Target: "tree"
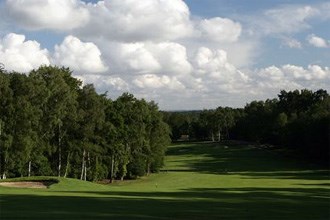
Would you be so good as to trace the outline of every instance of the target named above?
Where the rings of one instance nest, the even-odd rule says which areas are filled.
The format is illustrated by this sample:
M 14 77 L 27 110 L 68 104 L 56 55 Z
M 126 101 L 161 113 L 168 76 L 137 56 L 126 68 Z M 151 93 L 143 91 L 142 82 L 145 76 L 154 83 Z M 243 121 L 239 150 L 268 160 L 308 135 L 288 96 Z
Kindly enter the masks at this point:
M 80 179 L 87 180 L 87 171 L 90 166 L 92 162 L 91 154 L 97 154 L 99 150 L 99 144 L 102 138 L 100 136 L 102 128 L 105 118 L 105 107 L 102 96 L 100 96 L 97 94 L 93 85 L 89 84 L 84 86 L 80 92 L 78 99 L 79 105 L 78 116 L 79 114 L 79 129 L 77 135 L 78 139 L 80 142 L 82 153 L 82 159 L 81 174 Z
M 48 175 L 67 176 L 88 180 L 95 180 L 109 177 L 113 179 L 135 178 L 142 175 L 159 170 L 162 163 L 169 137 L 169 130 L 163 120 L 156 104 L 152 102 L 137 99 L 131 94 L 124 94 L 115 101 L 110 100 L 105 94 L 98 94 L 92 84 L 81 87 L 81 81 L 71 76 L 71 71 L 67 68 L 61 67 L 43 66 L 26 74 L 8 73 L 0 68 L 0 171 L 2 176 Z
M 13 92 L 10 86 L 10 79 L 8 74 L 4 70 L 3 65 L 0 65 L 0 178 L 6 178 L 9 156 L 9 151 L 12 144 L 12 135 L 10 131 L 11 120 L 13 115 Z
M 151 118 L 148 128 L 149 147 L 147 155 L 147 175 L 151 172 L 157 172 L 163 165 L 165 155 L 166 147 L 170 144 L 170 140 L 169 136 L 170 132 L 169 126 L 164 122 L 163 123 L 162 115 L 159 111 L 157 106 L 154 102 L 150 102 L 149 107 Z
M 63 148 L 69 146 L 69 132 L 76 119 L 78 90 L 81 82 L 71 77 L 71 71 L 67 68 L 62 68 L 47 66 L 43 66 L 38 69 L 31 72 L 30 76 L 35 82 L 39 82 L 39 84 L 45 86 L 41 89 L 45 92 L 42 98 L 37 100 L 43 100 L 43 102 L 37 104 L 43 108 L 42 110 L 43 114 L 41 132 L 45 132 L 41 136 L 44 142 L 48 142 L 51 148 L 51 157 L 55 156 L 55 152 L 57 160 L 50 160 L 57 162 L 52 165 L 56 168 L 57 175 L 61 177 L 63 155 L 62 154 Z

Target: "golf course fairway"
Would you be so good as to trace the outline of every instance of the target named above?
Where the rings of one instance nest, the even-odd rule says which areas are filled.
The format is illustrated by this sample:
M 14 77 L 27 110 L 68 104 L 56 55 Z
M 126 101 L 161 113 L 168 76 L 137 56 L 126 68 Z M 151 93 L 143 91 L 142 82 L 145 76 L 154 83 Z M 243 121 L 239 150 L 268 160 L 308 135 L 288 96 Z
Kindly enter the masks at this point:
M 164 167 L 160 173 L 141 178 L 137 180 L 118 182 L 111 184 L 101 184 L 66 178 L 56 178 L 59 182 L 52 184 L 47 188 L 35 189 L 0 186 L 0 219 L 143 219 L 258 219 L 262 220 L 267 219 L 322 219 L 326 220 L 330 218 L 330 189 L 329 170 L 319 168 L 311 163 L 305 164 L 300 161 L 289 158 L 275 152 L 257 148 L 252 145 L 207 143 L 179 143 L 168 148 Z M 33 180 L 32 176 L 23 180 Z

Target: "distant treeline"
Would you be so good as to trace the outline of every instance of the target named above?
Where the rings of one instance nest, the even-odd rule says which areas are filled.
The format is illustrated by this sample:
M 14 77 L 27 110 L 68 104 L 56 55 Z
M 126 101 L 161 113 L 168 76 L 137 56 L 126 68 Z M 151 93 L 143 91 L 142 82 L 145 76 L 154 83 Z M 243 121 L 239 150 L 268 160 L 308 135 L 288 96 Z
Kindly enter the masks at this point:
M 71 71 L 67 68 L 45 66 L 32 71 L 28 75 L 14 72 L 9 73 L 0 67 L 0 172 L 2 178 L 35 175 L 52 175 L 77 178 L 87 180 L 135 178 L 149 173 L 158 171 L 163 164 L 163 160 L 166 148 L 170 141 L 168 125 L 163 122 L 162 115 L 155 103 L 137 99 L 132 94 L 124 94 L 114 101 L 107 98 L 106 94 L 98 95 L 92 85 L 82 86 L 81 81 L 71 76 Z
M 169 124 L 172 131 L 172 140 L 183 140 L 189 135 L 189 140 L 211 140 L 216 141 L 232 139 L 243 140 L 271 144 L 287 148 L 300 155 L 323 163 L 329 164 L 329 159 L 330 117 L 330 98 L 328 92 L 322 89 L 314 92 L 306 89 L 299 91 L 281 91 L 277 99 L 269 99 L 265 101 L 254 101 L 248 104 L 243 108 L 218 107 L 217 109 L 199 111 L 177 112 L 164 112 L 164 119 Z

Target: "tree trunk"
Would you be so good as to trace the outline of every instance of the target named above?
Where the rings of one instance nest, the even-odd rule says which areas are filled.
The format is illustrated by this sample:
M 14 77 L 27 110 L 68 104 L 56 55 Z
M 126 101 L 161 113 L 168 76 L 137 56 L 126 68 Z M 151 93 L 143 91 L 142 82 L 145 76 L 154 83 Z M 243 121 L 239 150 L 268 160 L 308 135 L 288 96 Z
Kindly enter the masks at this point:
M 213 130 L 211 133 L 212 142 L 216 141 L 215 140 Z
M 91 167 L 90 156 L 89 152 L 87 152 L 87 162 L 85 159 L 85 176 L 84 180 L 86 181 L 87 177 L 87 164 L 89 169 Z M 87 163 L 88 161 L 88 165 Z
M 147 176 L 151 175 L 150 174 L 150 162 L 147 162 Z
M 85 148 L 83 152 L 82 163 L 82 167 L 80 180 L 83 180 L 84 175 L 85 171 L 84 173 L 85 167 L 85 152 L 86 154 L 85 150 Z
M 111 162 L 111 168 L 110 179 L 110 183 L 114 182 L 113 181 L 113 178 L 114 174 L 113 176 L 114 168 L 114 155 L 112 155 Z
M 84 181 L 86 181 L 87 177 L 87 169 L 86 162 L 85 160 L 84 173 Z
M 91 167 L 90 154 L 88 151 L 87 155 L 88 167 L 90 168 Z
M 218 134 L 218 142 L 222 141 L 221 140 L 221 131 L 219 127 Z
M 59 149 L 58 162 L 58 177 L 60 177 L 61 173 L 61 149 L 59 145 Z
M 60 134 L 61 128 L 59 123 L 58 128 L 58 133 L 59 131 L 58 136 L 58 154 L 59 152 L 58 157 L 58 177 L 60 177 L 61 173 L 61 139 Z
M 70 163 L 69 160 L 70 162 L 70 152 L 68 152 L 67 158 L 67 162 L 65 171 L 64 178 L 68 177 L 67 176 Z
M 30 159 L 28 166 L 28 177 L 32 176 L 31 175 L 31 161 Z
M 4 154 L 4 164 L 3 168 L 2 179 L 6 179 L 6 165 L 8 160 L 6 156 L 6 154 Z

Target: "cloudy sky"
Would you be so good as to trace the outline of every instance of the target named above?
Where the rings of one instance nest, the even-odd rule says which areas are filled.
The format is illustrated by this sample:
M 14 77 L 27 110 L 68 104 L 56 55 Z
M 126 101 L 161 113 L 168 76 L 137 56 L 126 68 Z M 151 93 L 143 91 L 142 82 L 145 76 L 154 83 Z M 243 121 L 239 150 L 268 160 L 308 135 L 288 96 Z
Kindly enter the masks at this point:
M 330 90 L 330 2 L 318 0 L 276 0 L 272 1 L 258 0 L 243 1 L 239 0 L 111 0 L 100 1 L 94 0 L 0 0 L 0 61 L 9 71 L 27 72 L 42 65 L 54 65 L 70 67 L 74 72 L 74 76 L 80 78 L 85 83 L 93 83 L 100 93 L 107 91 L 112 99 L 125 92 L 129 92 L 138 97 L 156 101 L 162 110 L 181 110 L 211 108 L 222 106 L 242 107 L 249 101 L 276 97 L 280 90 L 306 89 L 322 89 Z

